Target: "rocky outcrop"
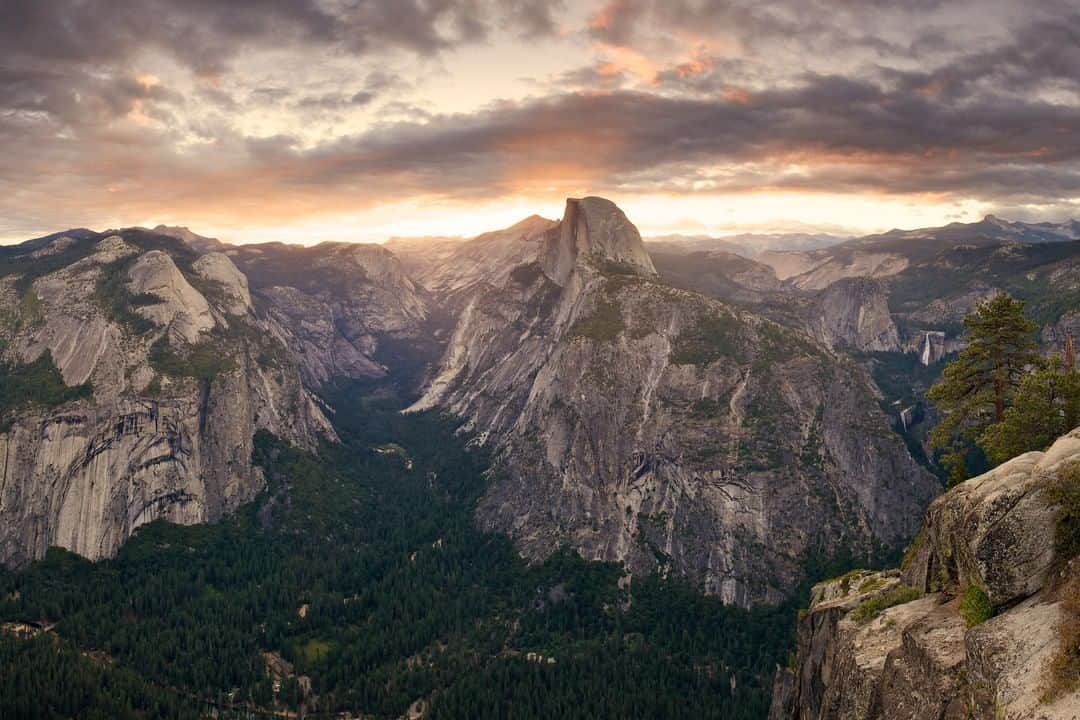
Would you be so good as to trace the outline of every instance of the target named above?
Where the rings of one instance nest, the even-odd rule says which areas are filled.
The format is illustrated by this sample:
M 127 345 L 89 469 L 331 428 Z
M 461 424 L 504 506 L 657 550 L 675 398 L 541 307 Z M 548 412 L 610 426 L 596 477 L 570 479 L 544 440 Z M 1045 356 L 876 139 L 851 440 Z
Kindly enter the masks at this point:
M 565 212 L 557 232 L 553 231 L 542 246 L 539 261 L 546 276 L 559 286 L 565 286 L 574 272 L 582 263 L 614 263 L 644 275 L 656 275 L 656 270 L 643 244 L 638 230 L 612 202 L 602 198 L 588 197 L 583 199 L 568 199 Z
M 538 560 L 567 543 L 589 559 L 623 560 L 633 572 L 670 571 L 681 573 L 733 605 L 778 601 L 800 581 L 805 553 L 812 546 L 834 551 L 842 545 L 860 551 L 903 543 L 912 532 L 937 483 L 914 463 L 878 409 L 870 383 L 861 370 L 800 333 L 703 296 L 660 283 L 634 229 L 610 202 L 569 200 L 563 221 L 546 235 L 535 259 L 511 269 L 502 285 L 486 284 L 465 305 L 440 367 L 413 411 L 440 407 L 459 415 L 495 455 L 491 487 L 479 505 L 478 518 L 483 527 L 509 534 L 525 556 Z
M 197 234 L 188 228 L 181 226 L 168 226 L 160 224 L 152 229 L 153 234 L 172 237 L 181 241 L 187 246 L 199 253 L 207 253 L 224 250 L 230 246 L 215 238 L 211 238 Z
M 812 252 L 767 250 L 758 254 L 754 259 L 772 268 L 779 280 L 785 281 L 792 277 L 799 276 L 810 271 L 828 258 Z
M 387 245 L 410 270 L 410 276 L 428 291 L 453 304 L 481 282 L 502 287 L 513 268 L 536 258 L 539 246 L 547 232 L 557 225 L 556 221 L 534 215 L 505 229 L 486 233 L 470 239 L 423 239 L 390 241 Z
M 138 526 L 160 518 L 182 523 L 213 521 L 252 497 L 264 486 L 260 472 L 251 465 L 252 437 L 257 430 L 265 429 L 302 446 L 314 448 L 320 436 L 334 438 L 333 431 L 314 400 L 302 386 L 298 365 L 286 347 L 273 339 L 272 327 L 241 308 L 244 278 L 222 258 L 199 259 L 188 247 L 140 232 L 122 232 L 61 250 L 68 263 L 29 282 L 19 303 L 16 274 L 0 279 L 0 298 L 6 307 L 21 307 L 16 322 L 0 326 L 5 362 L 31 362 L 48 352 L 68 385 L 92 383 L 93 395 L 52 407 L 30 404 L 7 413 L 0 423 L 0 563 L 18 565 L 43 555 L 48 546 L 57 545 L 91 558 L 109 557 Z M 208 297 L 195 287 L 210 277 L 214 282 Z M 227 327 L 215 319 L 229 316 Z
M 1080 559 L 1055 556 L 1055 530 L 1058 510 L 1048 491 L 1068 464 L 1080 461 L 1080 428 L 1044 452 L 1027 453 L 955 488 L 931 504 L 923 528 L 901 572 L 855 573 L 815 586 L 810 610 L 799 621 L 799 653 L 794 667 L 778 671 L 771 714 L 772 720 L 958 720 L 969 718 L 992 720 L 1071 720 L 1080 714 L 1080 692 L 1045 701 L 1047 663 L 1060 647 L 1059 624 L 1070 610 L 1063 598 L 1066 576 L 1080 576 Z M 961 614 L 961 600 L 973 587 L 985 592 L 994 615 L 970 628 Z
M 940 325 L 961 323 L 964 317 L 974 311 L 979 304 L 997 294 L 1000 290 L 986 283 L 974 282 L 971 287 L 959 289 L 950 288 L 950 292 L 932 300 L 914 312 L 906 313 L 905 317 L 910 321 L 921 324 Z M 911 275 L 918 276 L 922 269 L 918 268 L 911 270 Z
M 1074 344 L 1080 343 L 1080 309 L 1065 313 L 1056 323 L 1048 325 L 1042 330 L 1041 337 L 1044 348 L 1053 353 L 1063 353 L 1069 338 L 1071 338 Z
M 201 256 L 193 265 L 193 270 L 201 277 L 217 285 L 215 289 L 221 294 L 223 307 L 230 315 L 245 316 L 253 307 L 247 278 L 239 271 L 228 256 L 220 252 L 211 252 Z
M 958 352 L 966 346 L 966 342 L 960 338 L 950 337 L 944 330 L 919 330 L 909 332 L 901 347 L 903 351 L 917 356 L 921 365 L 929 366 L 940 362 L 952 353 Z
M 784 288 L 771 267 L 748 258 L 722 251 L 699 251 L 693 252 L 673 251 L 653 243 L 650 251 L 655 267 L 664 281 L 675 286 L 701 293 L 727 302 L 744 305 L 784 307 L 791 293 Z
M 215 324 L 207 300 L 188 281 L 167 253 L 157 250 L 152 250 L 139 256 L 128 272 L 130 290 L 135 295 L 149 294 L 157 297 L 161 302 L 148 305 L 140 305 L 135 311 L 160 326 L 167 328 L 188 344 L 194 344 L 199 341 L 201 333 L 211 330 Z
M 794 287 L 804 290 L 822 290 L 840 280 L 847 278 L 884 278 L 899 274 L 911 264 L 907 257 L 894 253 L 848 249 L 843 246 L 838 246 L 837 250 L 828 252 L 827 258 L 801 274 L 790 277 L 787 282 Z
M 386 374 L 387 366 L 378 358 L 382 345 L 421 337 L 430 312 L 426 302 L 391 251 L 373 244 L 325 243 L 309 248 L 274 243 L 231 247 L 226 253 L 250 281 L 256 313 L 269 321 L 276 336 L 298 356 L 306 385 L 317 389 L 334 378 L 380 377 Z
M 814 335 L 822 342 L 835 349 L 846 349 L 864 352 L 876 352 L 898 351 L 900 347 L 899 332 L 890 314 L 886 289 L 882 282 L 867 278 L 847 278 L 834 283 L 820 293 L 814 308 L 811 328 Z

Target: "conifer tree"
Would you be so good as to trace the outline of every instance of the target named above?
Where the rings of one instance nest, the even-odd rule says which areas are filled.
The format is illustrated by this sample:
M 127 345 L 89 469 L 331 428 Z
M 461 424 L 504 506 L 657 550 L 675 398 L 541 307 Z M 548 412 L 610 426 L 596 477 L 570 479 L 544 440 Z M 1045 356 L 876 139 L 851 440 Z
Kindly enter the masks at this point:
M 957 359 L 947 365 L 940 380 L 927 395 L 946 415 L 930 434 L 931 446 L 944 451 L 942 461 L 950 471 L 950 485 L 967 477 L 966 457 L 977 439 L 991 426 L 1005 421 L 1006 411 L 1029 370 L 1041 364 L 1035 338 L 1036 324 L 1023 315 L 1023 303 L 1002 292 L 981 304 L 964 319 L 968 344 L 960 353 Z
M 1061 357 L 1055 357 L 1044 367 L 1036 370 L 1025 377 L 1016 395 L 1012 406 L 1007 409 L 1004 420 L 989 427 L 978 437 L 978 443 L 992 463 L 997 464 L 1028 451 L 1045 449 L 1059 437 L 1080 424 L 1080 374 Z

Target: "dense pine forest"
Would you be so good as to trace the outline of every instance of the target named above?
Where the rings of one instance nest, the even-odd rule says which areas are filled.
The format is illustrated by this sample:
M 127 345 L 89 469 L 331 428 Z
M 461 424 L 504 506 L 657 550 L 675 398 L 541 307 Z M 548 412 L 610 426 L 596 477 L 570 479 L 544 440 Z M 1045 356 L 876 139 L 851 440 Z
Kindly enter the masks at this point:
M 445 419 L 433 414 L 401 416 L 401 403 L 388 388 L 354 383 L 334 393 L 340 445 L 325 445 L 317 456 L 291 448 L 266 433 L 256 437 L 256 459 L 266 472 L 267 488 L 258 499 L 219 524 L 184 527 L 158 522 L 142 527 L 114 559 L 93 564 L 56 548 L 28 569 L 0 574 L 0 622 L 25 624 L 24 633 L 0 632 L 0 718 L 117 718 L 227 716 L 287 710 L 314 717 L 343 713 L 391 719 L 423 706 L 429 718 L 511 718 L 680 717 L 746 719 L 766 717 L 773 671 L 789 659 L 797 603 L 749 612 L 724 606 L 672 578 L 627 579 L 614 564 L 586 563 L 570 552 L 560 552 L 540 566 L 525 565 L 504 537 L 480 533 L 471 516 L 485 481 L 485 458 Z

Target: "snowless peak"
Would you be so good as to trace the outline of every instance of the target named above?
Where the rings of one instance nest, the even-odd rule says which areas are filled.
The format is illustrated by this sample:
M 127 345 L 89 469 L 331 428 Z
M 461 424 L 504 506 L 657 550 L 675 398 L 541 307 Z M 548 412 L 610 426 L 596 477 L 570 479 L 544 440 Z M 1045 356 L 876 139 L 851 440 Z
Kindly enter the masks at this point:
M 167 226 L 162 223 L 153 228 L 153 232 L 175 238 L 182 241 L 191 247 L 201 252 L 206 252 L 218 249 L 223 245 L 219 240 L 200 235 L 195 233 L 185 226 Z
M 511 226 L 510 230 L 518 230 L 528 232 L 537 229 L 543 229 L 555 223 L 555 221 L 543 217 L 537 214 L 532 214 Z
M 198 343 L 201 333 L 211 330 L 215 324 L 209 305 L 204 296 L 189 283 L 168 254 L 159 250 L 153 250 L 141 255 L 128 272 L 129 290 L 134 294 L 152 294 L 161 299 L 160 303 L 136 308 L 136 312 L 159 326 L 168 327 L 189 344 Z
M 225 310 L 233 315 L 244 315 L 251 309 L 252 305 L 248 280 L 228 256 L 220 252 L 212 252 L 203 255 L 197 259 L 193 265 L 193 270 L 202 277 L 218 283 L 222 290 L 225 300 Z
M 597 264 L 614 263 L 643 275 L 657 275 L 656 270 L 643 244 L 639 231 L 612 201 L 598 197 L 587 197 L 582 199 L 568 198 L 562 222 L 546 236 L 540 255 L 541 264 L 546 275 L 559 285 L 565 285 L 575 268 L 581 263 Z

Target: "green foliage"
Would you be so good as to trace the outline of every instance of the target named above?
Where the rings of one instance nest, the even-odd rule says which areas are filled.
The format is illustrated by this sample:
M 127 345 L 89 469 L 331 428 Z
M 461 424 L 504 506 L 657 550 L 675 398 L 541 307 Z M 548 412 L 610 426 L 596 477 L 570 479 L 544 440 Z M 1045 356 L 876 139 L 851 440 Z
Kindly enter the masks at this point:
M 704 366 L 724 357 L 733 357 L 738 352 L 740 323 L 734 315 L 723 311 L 705 315 L 691 326 L 683 329 L 673 342 L 671 354 L 671 361 L 676 364 L 689 364 Z
M 985 591 L 976 585 L 970 584 L 965 590 L 961 598 L 959 609 L 960 614 L 969 628 L 983 623 L 993 615 L 993 607 Z
M 876 385 L 880 388 L 884 396 L 884 401 L 887 406 L 897 403 L 904 406 L 910 406 L 922 400 L 929 388 L 940 378 L 942 365 L 937 363 L 926 366 L 922 365 L 917 354 L 894 352 L 874 352 L 864 356 L 871 360 L 871 372 Z
M 180 527 L 158 521 L 142 527 L 114 559 L 91 563 L 57 549 L 19 574 L 0 571 L 0 621 L 55 620 L 58 636 L 75 648 L 104 650 L 112 659 L 111 672 L 135 673 L 144 684 L 212 704 L 235 688 L 235 702 L 271 710 L 329 714 L 360 709 L 374 718 L 399 718 L 416 698 L 430 698 L 432 718 L 548 718 L 637 717 L 764 718 L 768 711 L 772 673 L 793 647 L 793 605 L 747 611 L 729 607 L 673 578 L 637 578 L 629 589 L 619 587 L 624 569 L 612 563 L 588 563 L 572 552 L 559 552 L 540 565 L 526 565 L 505 537 L 480 533 L 473 518 L 487 468 L 486 459 L 456 436 L 457 426 L 433 414 L 403 416 L 391 390 L 370 391 L 359 383 L 335 388 L 335 426 L 343 442 L 322 447 L 318 456 L 296 450 L 262 431 L 256 436 L 254 459 L 264 468 L 269 486 L 256 502 L 214 525 Z M 22 717 L 7 710 L 62 691 L 64 678 L 48 673 L 44 658 L 29 658 L 20 679 L 8 686 L 0 675 L 0 716 Z M 276 696 L 267 683 L 263 651 L 278 652 L 312 681 L 315 698 L 304 699 L 293 677 Z M 555 659 L 554 664 L 529 660 L 529 652 Z M 415 463 L 409 470 L 396 449 L 401 447 Z M 60 716 L 83 717 L 77 708 Z M 174 715 L 147 711 L 146 717 Z
M 28 288 L 21 296 L 18 303 L 7 307 L 0 307 L 0 334 L 15 333 L 26 328 L 34 328 L 40 326 L 45 317 L 45 306 L 32 288 Z M 6 341 L 0 340 L 0 351 L 6 346 Z
M 177 378 L 192 378 L 204 381 L 211 381 L 218 375 L 229 371 L 235 368 L 235 363 L 216 343 L 208 341 L 186 348 L 180 352 L 173 349 L 164 335 L 151 346 L 149 356 L 150 363 L 155 370 L 164 375 Z
M 926 540 L 926 534 L 925 529 L 923 526 L 912 541 L 905 550 L 901 562 L 900 568 L 905 571 L 914 561 Z
M 864 624 L 873 620 L 879 616 L 886 610 L 892 607 L 914 601 L 921 597 L 922 593 L 916 589 L 902 584 L 900 584 L 882 593 L 863 600 L 852 613 L 852 620 L 860 624 Z
M 578 319 L 573 325 L 570 330 L 571 337 L 584 337 L 600 342 L 609 342 L 615 340 L 625 328 L 621 308 L 616 300 L 605 297 L 601 297 L 597 299 L 595 310 L 587 317 Z
M 884 579 L 876 574 L 861 581 L 856 591 L 861 594 L 875 591 L 881 588 L 885 583 Z
M 143 393 L 149 396 L 155 397 L 161 394 L 162 387 L 160 375 L 155 375 L 148 384 Z
M 729 406 L 716 399 L 707 397 L 697 399 L 691 403 L 690 409 L 692 417 L 703 419 L 716 419 L 726 416 L 729 412 Z
M 594 258 L 594 263 L 597 269 L 602 274 L 609 278 L 621 276 L 640 276 L 641 272 L 640 268 L 634 264 L 610 259 L 605 257 Z
M 1041 700 L 1048 704 L 1060 697 L 1077 692 L 1080 688 L 1080 574 L 1074 569 L 1069 579 L 1062 588 L 1060 594 L 1061 618 L 1056 629 L 1059 645 L 1046 667 L 1047 682 Z
M 850 592 L 852 581 L 865 575 L 868 571 L 861 568 L 853 568 L 842 575 L 831 578 L 822 582 L 833 583 L 839 583 L 841 592 L 844 596 Z
M 15 249 L 15 254 L 11 256 L 0 256 L 0 277 L 15 275 L 19 277 L 14 284 L 15 291 L 21 295 L 31 290 L 34 280 L 61 269 L 91 254 L 97 237 L 94 233 L 80 237 L 76 237 L 74 241 L 62 251 L 35 257 L 30 250 Z
M 1080 372 L 1073 368 L 1066 368 L 1061 358 L 1054 358 L 1046 366 L 1035 370 L 1023 378 L 1010 407 L 1006 410 L 1003 421 L 990 426 L 978 437 L 978 443 L 992 463 L 997 464 L 1029 451 L 1045 449 L 1059 437 L 1080 424 Z
M 1055 322 L 1065 313 L 1080 305 L 1080 290 L 1068 287 L 1068 283 L 1052 280 L 1056 270 L 1075 258 L 1080 242 L 1043 243 L 1015 246 L 1007 253 L 1001 253 L 999 245 L 974 246 L 965 244 L 944 250 L 935 261 L 916 263 L 890 280 L 889 304 L 891 312 L 906 315 L 914 314 L 936 300 L 957 297 L 982 285 L 1000 287 L 1014 297 L 1024 300 L 1030 317 L 1041 325 Z M 935 323 L 934 329 L 949 329 Z
M 510 273 L 509 277 L 511 281 L 523 287 L 530 287 L 542 274 L 542 269 L 539 262 L 534 261 L 516 266 Z
M 1050 501 L 1061 507 L 1057 520 L 1056 535 L 1056 550 L 1060 558 L 1067 559 L 1080 555 L 1080 462 L 1073 462 L 1060 470 L 1056 481 L 1049 490 Z
M 67 386 L 54 363 L 50 352 L 47 350 L 31 363 L 0 363 L 0 419 L 29 405 L 54 407 L 74 400 L 92 396 L 93 391 L 91 383 L 75 386 Z
M 19 312 L 19 327 L 35 327 L 43 323 L 45 310 L 44 305 L 33 289 L 27 289 L 20 299 Z
M 135 308 L 158 304 L 162 301 L 155 294 L 145 293 L 133 294 L 128 289 L 128 273 L 136 257 L 120 258 L 102 267 L 95 288 L 95 298 L 108 317 L 139 335 L 152 331 L 155 327 L 153 322 L 135 312 Z
M 1034 335 L 1037 325 L 1023 316 L 1023 303 L 1001 292 L 995 297 L 980 304 L 975 312 L 965 318 L 968 345 L 953 362 L 946 365 L 940 381 L 931 388 L 928 396 L 945 413 L 945 417 L 929 434 L 931 445 L 943 451 L 942 462 L 950 469 L 950 481 L 954 483 L 967 477 L 966 458 L 976 439 L 992 425 L 1003 421 L 1005 413 L 1030 366 L 1039 364 L 1041 360 Z
M 54 642 L 55 638 L 46 636 L 29 639 L 10 637 L 0 633 L 0 716 L 7 718 L 83 718 L 90 720 L 139 720 L 143 718 L 184 719 L 195 720 L 203 715 L 192 707 L 191 698 L 155 687 L 141 678 L 132 670 L 110 668 L 107 662 L 97 662 L 84 656 L 67 642 Z
M 792 359 L 802 357 L 821 357 L 821 352 L 809 339 L 789 329 L 774 323 L 765 323 L 759 328 L 760 340 L 760 345 L 755 365 L 759 366 L 785 362 Z

